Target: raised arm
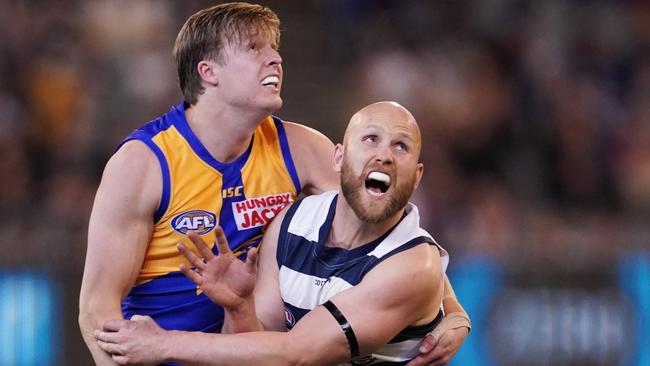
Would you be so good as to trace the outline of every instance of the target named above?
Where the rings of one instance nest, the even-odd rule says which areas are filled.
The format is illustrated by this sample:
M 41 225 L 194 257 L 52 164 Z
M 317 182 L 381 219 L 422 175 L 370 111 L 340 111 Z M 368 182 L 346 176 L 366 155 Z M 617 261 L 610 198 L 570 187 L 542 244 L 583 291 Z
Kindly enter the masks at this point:
M 153 213 L 159 199 L 161 190 L 160 168 L 154 156 L 143 143 L 132 141 L 122 146 L 108 162 L 95 198 L 89 224 L 87 250 L 79 303 L 79 324 L 82 335 L 97 365 L 115 365 L 108 354 L 97 347 L 93 334 L 94 330 L 100 328 L 104 320 L 114 318 L 121 318 L 121 301 L 133 285 L 138 275 L 152 230 Z
M 169 331 L 162 330 L 149 318 L 143 317 L 135 321 L 111 321 L 105 325 L 106 332 L 97 333 L 99 343 L 103 349 L 115 353 L 114 359 L 122 364 L 156 363 L 167 359 L 190 365 L 329 365 L 345 362 L 351 358 L 348 341 L 337 320 L 323 306 L 319 306 L 302 318 L 290 332 L 258 332 L 234 334 L 211 334 Z M 369 354 L 385 344 L 406 326 L 429 323 L 439 308 L 442 292 L 440 285 L 440 264 L 438 252 L 427 245 L 422 245 L 393 256 L 380 264 L 368 274 L 360 284 L 338 294 L 331 299 L 348 321 L 356 335 L 361 355 Z M 431 299 L 430 292 L 432 288 L 438 295 L 437 299 Z
M 334 144 L 323 134 L 311 128 L 298 124 L 290 122 L 285 122 L 285 128 L 292 155 L 302 187 L 304 193 L 308 195 L 315 194 L 334 189 L 339 187 L 340 176 L 333 170 L 331 162 L 334 150 Z

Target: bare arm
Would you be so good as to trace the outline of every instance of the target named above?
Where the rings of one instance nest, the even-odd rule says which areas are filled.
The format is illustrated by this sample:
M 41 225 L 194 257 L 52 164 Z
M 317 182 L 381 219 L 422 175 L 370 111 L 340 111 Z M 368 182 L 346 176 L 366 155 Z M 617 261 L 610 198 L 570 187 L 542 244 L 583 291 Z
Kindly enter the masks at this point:
M 287 211 L 290 206 L 287 206 L 279 213 L 269 225 L 264 235 L 259 255 L 257 283 L 254 294 L 256 307 L 256 315 L 265 330 L 282 331 L 286 331 L 286 326 L 284 314 L 284 304 L 281 297 L 279 282 L 279 270 L 278 263 L 276 258 L 280 228 Z
M 302 187 L 304 193 L 308 195 L 315 194 L 338 188 L 340 177 L 332 168 L 332 158 L 334 150 L 334 144 L 323 134 L 311 128 L 298 124 L 290 122 L 285 122 L 285 128 L 292 155 Z
M 465 312 L 461 304 L 459 303 L 455 293 L 451 284 L 448 277 L 445 274 L 444 279 L 444 286 L 443 305 L 445 313 L 460 312 L 466 313 Z
M 134 283 L 138 275 L 151 234 L 153 212 L 160 196 L 160 169 L 154 156 L 145 145 L 139 142 L 128 142 L 108 162 L 95 198 L 89 224 L 87 253 L 79 301 L 79 324 L 82 335 L 96 363 L 100 365 L 115 365 L 108 354 L 97 347 L 93 334 L 94 330 L 100 328 L 104 320 L 122 317 L 120 306 L 122 300 Z
M 442 366 L 447 364 L 453 356 L 457 353 L 467 336 L 470 330 L 471 324 L 468 316 L 457 299 L 455 293 L 447 276 L 445 274 L 444 279 L 444 284 L 443 307 L 445 311 L 445 316 L 435 329 L 425 338 L 420 347 L 421 355 L 410 362 L 407 366 Z
M 225 335 L 193 333 L 161 330 L 150 318 L 142 318 L 132 322 L 122 321 L 107 322 L 105 331 L 96 334 L 103 349 L 116 353 L 115 360 L 122 364 L 155 363 L 165 359 L 192 365 L 329 365 L 344 362 L 351 358 L 348 342 L 338 323 L 324 307 L 319 306 L 302 318 L 290 332 L 257 332 Z M 408 325 L 423 324 L 432 320 L 439 306 L 443 290 L 438 286 L 435 290 L 439 296 L 435 300 L 428 295 L 432 283 L 440 284 L 440 268 L 438 254 L 427 245 L 422 245 L 391 257 L 371 271 L 360 284 L 338 294 L 331 299 L 343 313 L 351 325 L 357 338 L 361 355 L 368 354 L 389 341 L 397 333 Z M 154 354 L 151 349 L 159 349 L 161 354 Z M 410 286 L 403 286 L 406 281 Z

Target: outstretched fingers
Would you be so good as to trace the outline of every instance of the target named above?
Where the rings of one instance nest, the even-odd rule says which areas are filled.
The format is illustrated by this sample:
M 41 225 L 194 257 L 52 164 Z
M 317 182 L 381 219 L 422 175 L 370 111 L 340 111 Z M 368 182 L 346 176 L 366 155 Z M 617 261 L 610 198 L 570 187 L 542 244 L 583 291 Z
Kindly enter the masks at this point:
M 179 268 L 183 274 L 191 280 L 195 285 L 200 286 L 202 285 L 202 278 L 200 274 L 186 266 L 185 264 L 181 264 L 180 263 Z
M 203 270 L 205 266 L 205 263 L 202 258 L 200 258 L 197 256 L 182 243 L 178 243 L 177 248 L 181 253 L 193 266 L 199 270 Z
M 219 226 L 215 228 L 216 245 L 220 256 L 234 256 L 229 246 L 227 239 L 223 230 L 220 226 Z
M 214 257 L 213 253 L 205 242 L 195 231 L 190 231 L 186 234 L 193 243 L 201 255 L 206 261 L 210 261 Z M 215 227 L 215 233 L 221 232 L 223 236 L 223 230 L 219 227 Z

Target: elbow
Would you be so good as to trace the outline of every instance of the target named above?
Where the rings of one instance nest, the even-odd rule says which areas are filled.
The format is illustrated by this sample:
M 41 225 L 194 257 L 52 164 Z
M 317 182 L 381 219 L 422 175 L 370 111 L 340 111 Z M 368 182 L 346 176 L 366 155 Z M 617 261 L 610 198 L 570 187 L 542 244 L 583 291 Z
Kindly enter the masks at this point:
M 320 342 L 309 343 L 305 343 L 303 339 L 301 342 L 293 341 L 286 342 L 282 345 L 284 350 L 283 360 L 279 364 L 283 365 L 298 366 L 319 366 L 333 364 L 339 364 L 343 362 L 337 357 L 331 358 L 338 352 L 323 352 L 322 345 L 316 345 Z M 290 332 L 286 334 L 292 334 Z M 291 337 L 287 337 L 289 340 Z
M 91 332 L 98 327 L 97 320 L 93 316 L 93 314 L 88 307 L 80 304 L 78 316 L 78 322 L 79 328 L 82 334 L 82 335 Z
M 101 328 L 103 321 L 114 318 L 121 318 L 122 316 L 121 310 L 119 304 L 114 304 L 112 302 L 102 299 L 81 296 L 79 304 L 78 323 L 82 333 L 92 333 L 93 330 Z
M 284 350 L 275 360 L 272 364 L 280 366 L 280 365 L 291 366 L 304 366 L 313 365 L 313 363 L 309 361 L 307 352 L 301 347 L 299 343 L 292 341 L 293 335 L 290 331 L 282 334 L 282 340 L 279 345 L 278 349 Z
M 78 316 L 78 321 L 79 325 L 82 329 L 93 322 L 93 315 L 97 314 L 98 310 L 93 308 L 92 303 L 92 298 L 86 294 L 82 291 L 79 299 Z

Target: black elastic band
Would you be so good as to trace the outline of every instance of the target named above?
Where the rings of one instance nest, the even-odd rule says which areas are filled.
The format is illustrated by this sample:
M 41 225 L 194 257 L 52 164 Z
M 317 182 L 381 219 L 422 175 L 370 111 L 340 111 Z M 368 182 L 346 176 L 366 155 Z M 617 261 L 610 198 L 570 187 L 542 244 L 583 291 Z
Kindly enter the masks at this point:
M 353 330 L 351 326 L 345 317 L 337 307 L 329 300 L 322 305 L 332 314 L 332 316 L 336 319 L 344 333 L 347 339 L 350 348 L 351 358 L 359 357 L 359 348 L 357 340 Z

